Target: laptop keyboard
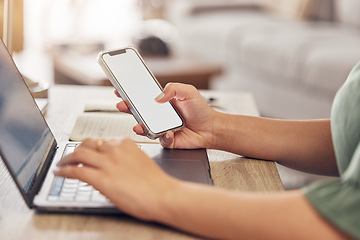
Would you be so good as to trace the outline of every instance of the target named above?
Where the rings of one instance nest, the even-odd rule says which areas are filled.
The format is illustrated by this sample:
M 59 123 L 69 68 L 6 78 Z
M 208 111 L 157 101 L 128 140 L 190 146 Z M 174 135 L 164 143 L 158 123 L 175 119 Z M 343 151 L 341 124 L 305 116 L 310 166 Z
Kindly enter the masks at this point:
M 48 201 L 66 201 L 89 202 L 89 201 L 96 202 L 108 202 L 108 199 L 103 196 L 100 192 L 96 190 L 90 185 L 84 182 L 74 179 L 64 178 L 60 177 L 56 177 L 53 184 L 52 188 L 48 197 Z
M 66 178 L 60 177 L 55 177 L 52 187 L 48 196 L 48 201 L 65 201 L 70 202 L 68 201 L 83 202 L 96 202 L 103 203 L 110 201 L 105 197 L 98 191 L 88 184 L 79 180 L 75 179 Z M 73 152 L 77 145 L 78 144 L 68 144 L 65 149 L 63 156 Z

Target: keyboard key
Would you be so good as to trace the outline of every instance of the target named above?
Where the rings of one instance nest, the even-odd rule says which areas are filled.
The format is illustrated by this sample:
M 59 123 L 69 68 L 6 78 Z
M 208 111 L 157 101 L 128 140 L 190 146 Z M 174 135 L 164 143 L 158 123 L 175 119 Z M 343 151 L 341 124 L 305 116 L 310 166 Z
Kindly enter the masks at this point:
M 65 184 L 72 185 L 77 185 L 80 181 L 77 179 L 72 179 L 66 178 L 64 181 Z
M 58 201 L 59 197 L 57 196 L 48 196 L 48 201 Z
M 93 187 L 89 185 L 85 186 L 79 186 L 78 188 L 78 192 L 91 192 L 93 189 Z
M 77 194 L 75 195 L 80 196 L 86 196 L 90 197 L 92 193 L 92 191 L 82 191 L 84 192 L 79 191 L 75 193 Z
M 69 143 L 65 148 L 64 153 L 63 151 L 63 156 L 65 156 L 73 152 L 74 152 L 75 149 L 77 145 L 73 144 L 70 145 Z
M 69 193 L 62 191 L 60 195 L 60 198 L 72 198 L 72 199 L 76 196 L 76 192 L 70 193 Z
M 63 196 L 65 197 L 61 196 L 60 196 L 59 200 L 62 201 L 72 201 L 75 199 L 72 197 L 67 197 Z
M 86 202 L 90 201 L 90 194 L 88 195 L 78 195 L 75 197 L 75 201 L 82 202 Z
M 49 195 L 52 196 L 59 196 L 64 182 L 64 178 L 60 177 L 55 177 L 54 181 L 53 186 Z
M 81 180 L 78 185 L 81 186 L 89 186 L 89 184 L 85 182 L 81 182 Z
M 72 194 L 76 195 L 77 189 L 78 188 L 63 188 L 61 191 L 61 195 L 63 193 Z
M 91 197 L 91 201 L 96 202 L 106 202 L 108 201 L 106 197 L 103 196 L 100 192 L 96 191 L 94 191 Z

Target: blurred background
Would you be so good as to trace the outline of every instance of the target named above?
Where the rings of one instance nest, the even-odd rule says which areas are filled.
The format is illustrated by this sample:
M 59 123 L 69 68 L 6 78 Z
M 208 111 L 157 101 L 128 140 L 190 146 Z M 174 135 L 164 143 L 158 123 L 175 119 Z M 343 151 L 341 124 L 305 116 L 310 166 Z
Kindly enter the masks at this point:
M 14 0 L 13 55 L 23 74 L 34 80 L 60 84 L 108 85 L 106 78 L 96 63 L 96 55 L 100 50 L 133 46 L 137 47 L 145 58 L 150 68 L 163 84 L 169 81 L 181 81 L 193 84 L 199 88 L 251 91 L 255 97 L 262 115 L 271 117 L 292 118 L 311 118 L 328 117 L 333 97 L 351 69 L 360 60 L 360 1 L 353 0 L 160 0 L 27 0 Z
M 98 51 L 129 46 L 137 47 L 162 86 L 171 80 L 193 84 L 200 89 L 211 89 L 231 91 L 245 91 L 253 93 L 261 116 L 292 119 L 329 118 L 332 101 L 338 88 L 344 83 L 349 72 L 360 59 L 360 0 L 120 0 L 14 0 L 13 57 L 21 72 L 34 81 L 57 84 L 110 85 L 96 61 Z M 309 178 L 296 178 L 293 183 L 288 178 L 289 188 L 294 188 L 306 184 Z

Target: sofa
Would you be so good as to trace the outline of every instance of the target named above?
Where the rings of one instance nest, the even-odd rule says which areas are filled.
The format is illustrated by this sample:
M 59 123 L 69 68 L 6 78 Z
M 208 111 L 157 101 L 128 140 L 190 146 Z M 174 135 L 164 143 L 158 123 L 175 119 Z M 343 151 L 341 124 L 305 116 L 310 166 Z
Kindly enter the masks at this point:
M 222 90 L 235 90 L 248 91 L 253 93 L 262 116 L 289 119 L 329 118 L 333 98 L 353 67 L 360 59 L 360 0 L 214 0 L 210 1 L 200 0 L 167 0 L 165 16 L 177 29 L 179 36 L 178 41 L 174 44 L 179 51 L 187 52 L 220 64 L 224 70 L 223 76 L 212 84 L 212 88 Z

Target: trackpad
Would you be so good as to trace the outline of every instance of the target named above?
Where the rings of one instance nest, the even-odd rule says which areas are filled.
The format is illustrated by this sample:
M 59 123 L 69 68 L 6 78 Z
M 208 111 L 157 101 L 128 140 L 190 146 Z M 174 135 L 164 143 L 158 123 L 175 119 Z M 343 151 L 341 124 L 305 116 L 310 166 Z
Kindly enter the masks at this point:
M 212 185 L 213 183 L 211 177 L 210 168 L 206 150 L 204 149 L 165 149 L 159 144 L 142 144 L 142 150 L 150 157 L 157 162 L 158 165 L 166 172 L 173 177 L 187 181 L 202 183 Z
M 165 159 L 167 160 L 157 161 L 161 168 L 170 175 L 183 180 L 201 183 L 209 184 L 209 175 L 208 168 L 205 166 L 203 161 L 199 160 L 169 159 Z

